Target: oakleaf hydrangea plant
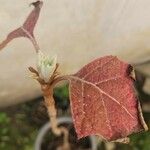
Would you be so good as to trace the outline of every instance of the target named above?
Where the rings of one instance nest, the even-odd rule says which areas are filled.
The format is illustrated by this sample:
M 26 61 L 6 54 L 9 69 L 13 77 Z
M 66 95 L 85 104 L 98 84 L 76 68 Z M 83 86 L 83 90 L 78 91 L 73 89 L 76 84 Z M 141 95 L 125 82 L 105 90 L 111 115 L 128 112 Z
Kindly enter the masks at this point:
M 37 57 L 37 68 L 29 67 L 32 77 L 40 83 L 48 113 L 50 118 L 52 131 L 59 136 L 63 133 L 64 137 L 64 141 L 62 149 L 71 149 L 68 140 L 68 130 L 64 127 L 57 127 L 57 112 L 55 106 L 55 101 L 53 97 L 53 88 L 59 81 L 66 80 L 69 82 L 70 103 L 73 121 L 78 137 L 79 138 L 91 135 L 97 135 L 101 137 L 107 141 L 115 141 L 128 142 L 129 140 L 128 135 L 148 129 L 143 117 L 140 104 L 137 96 L 135 92 L 134 81 L 135 81 L 133 73 L 134 71 L 131 65 L 120 60 L 116 57 L 111 55 L 96 59 L 88 64 L 82 68 L 76 73 L 71 75 L 59 75 L 57 71 L 58 66 L 57 60 L 57 56 L 53 56 L 53 57 L 45 55 L 43 53 L 40 49 L 37 43 L 33 32 L 41 10 L 43 3 L 42 1 L 37 1 L 31 4 L 35 7 L 34 8 L 25 21 L 22 26 L 9 33 L 7 37 L 0 45 L 0 50 L 4 48 L 9 42 L 15 38 L 21 37 L 25 37 L 29 39 L 33 44 L 36 51 Z

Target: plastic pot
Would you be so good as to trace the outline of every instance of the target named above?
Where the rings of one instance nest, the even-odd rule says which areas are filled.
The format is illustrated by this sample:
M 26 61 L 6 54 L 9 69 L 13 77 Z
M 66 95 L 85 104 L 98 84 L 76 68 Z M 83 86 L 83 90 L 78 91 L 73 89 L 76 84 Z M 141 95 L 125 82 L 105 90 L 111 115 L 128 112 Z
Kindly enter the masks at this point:
M 50 122 L 48 122 L 40 129 L 35 142 L 34 150 L 41 150 L 41 146 L 44 138 L 46 134 L 47 134 L 51 127 L 51 126 Z M 58 125 L 63 124 L 68 124 L 72 123 L 72 119 L 69 117 L 62 117 L 58 118 Z M 93 150 L 97 150 L 97 141 L 95 136 L 90 136 L 89 139 L 91 147 L 90 149 Z

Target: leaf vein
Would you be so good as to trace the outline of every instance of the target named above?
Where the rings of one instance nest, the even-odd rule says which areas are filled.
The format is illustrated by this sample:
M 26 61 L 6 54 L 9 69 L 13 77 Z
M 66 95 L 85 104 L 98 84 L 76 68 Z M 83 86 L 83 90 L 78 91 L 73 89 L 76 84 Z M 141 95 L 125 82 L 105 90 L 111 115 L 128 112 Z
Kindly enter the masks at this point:
M 101 81 L 99 82 L 93 84 L 99 85 L 99 84 L 107 82 L 113 80 L 120 79 L 122 77 L 120 76 L 116 76 L 118 77 L 114 77 L 104 80 Z
M 99 68 L 101 68 L 105 66 L 107 64 L 115 58 L 112 58 L 110 59 L 105 63 L 103 65 L 99 66 L 92 70 L 83 77 L 81 78 L 84 79 L 91 74 L 96 70 Z
M 70 76 L 70 78 L 72 78 L 76 80 L 81 80 L 79 81 L 84 82 L 91 85 L 101 92 L 102 93 L 104 94 L 115 102 L 122 107 L 131 118 L 136 119 L 131 115 L 133 114 L 129 114 L 131 113 L 122 105 L 121 104 L 121 103 L 117 101 L 117 100 L 107 93 L 94 84 L 88 81 L 87 81 L 75 76 Z

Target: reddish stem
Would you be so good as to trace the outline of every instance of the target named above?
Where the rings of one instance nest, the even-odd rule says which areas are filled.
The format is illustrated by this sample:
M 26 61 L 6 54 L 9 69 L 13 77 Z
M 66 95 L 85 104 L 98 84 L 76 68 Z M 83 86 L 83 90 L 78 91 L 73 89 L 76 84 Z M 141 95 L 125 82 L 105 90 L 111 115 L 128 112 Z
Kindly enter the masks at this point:
M 50 116 L 51 126 L 52 131 L 55 135 L 60 136 L 62 133 L 64 136 L 64 142 L 62 148 L 62 150 L 70 150 L 69 141 L 68 136 L 69 138 L 69 134 L 67 129 L 63 127 L 58 127 L 57 120 L 57 113 L 55 105 L 55 102 L 53 96 L 53 86 L 52 86 L 49 84 L 41 84 L 41 88 L 43 93 L 44 98 L 46 107 L 47 107 L 49 118 Z

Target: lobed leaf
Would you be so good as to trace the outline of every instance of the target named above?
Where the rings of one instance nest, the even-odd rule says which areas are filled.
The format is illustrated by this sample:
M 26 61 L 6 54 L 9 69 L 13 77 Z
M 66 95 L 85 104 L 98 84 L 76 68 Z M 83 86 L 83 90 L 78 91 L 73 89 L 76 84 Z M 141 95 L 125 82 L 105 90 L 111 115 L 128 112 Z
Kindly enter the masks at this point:
M 125 141 L 127 136 L 133 133 L 138 132 L 143 130 L 147 130 L 147 127 L 145 123 L 141 112 L 141 108 L 136 94 L 134 86 L 134 80 L 131 75 L 131 72 L 133 72 L 132 66 L 121 61 L 117 57 L 111 56 L 105 56 L 107 57 L 100 58 L 95 60 L 84 67 L 78 72 L 76 74 L 69 76 L 70 86 L 70 94 L 72 114 L 74 123 L 78 138 L 81 138 L 90 135 L 97 135 L 101 136 L 104 140 L 112 141 L 122 139 L 121 141 Z
M 37 1 L 31 4 L 34 5 L 35 8 L 34 8 L 25 21 L 22 26 L 16 29 L 10 33 L 8 35 L 6 39 L 1 43 L 0 44 L 0 50 L 4 48 L 10 41 L 16 38 L 23 37 L 29 38 L 33 44 L 37 52 L 39 49 L 38 45 L 36 41 L 33 33 L 34 29 L 35 26 L 39 17 L 40 11 L 43 4 L 43 2 L 41 1 Z

